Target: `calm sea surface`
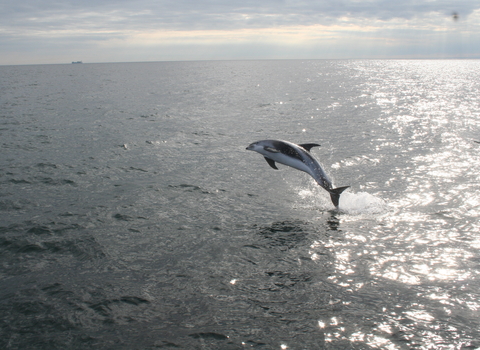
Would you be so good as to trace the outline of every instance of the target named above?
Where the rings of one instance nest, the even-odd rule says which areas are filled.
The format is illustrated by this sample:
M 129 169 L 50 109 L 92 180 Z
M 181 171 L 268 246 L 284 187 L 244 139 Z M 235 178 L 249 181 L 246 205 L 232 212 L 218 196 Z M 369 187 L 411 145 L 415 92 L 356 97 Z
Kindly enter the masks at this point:
M 480 349 L 480 61 L 383 60 L 321 61 L 243 61 L 13 66 L 0 66 L 0 349 L 6 349 L 438 349 Z M 264 139 L 282 139 L 298 143 L 321 143 L 311 151 L 337 186 L 352 186 L 341 198 L 339 211 L 334 209 L 327 194 L 309 175 L 281 165 L 279 172 L 270 168 L 261 155 L 244 150 L 249 143 Z

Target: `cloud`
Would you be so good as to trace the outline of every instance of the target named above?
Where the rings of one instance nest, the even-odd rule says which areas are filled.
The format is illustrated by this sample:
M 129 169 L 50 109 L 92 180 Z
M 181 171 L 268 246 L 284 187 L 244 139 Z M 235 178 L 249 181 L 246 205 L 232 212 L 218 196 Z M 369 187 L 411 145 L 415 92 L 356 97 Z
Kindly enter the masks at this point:
M 476 0 L 465 0 L 455 2 L 453 7 L 451 1 L 417 0 L 398 1 L 384 0 L 347 0 L 343 1 L 319 0 L 266 0 L 262 1 L 216 0 L 170 0 L 156 1 L 152 0 L 122 1 L 117 0 L 97 1 L 88 0 L 82 1 L 65 1 L 61 2 L 44 0 L 39 1 L 25 0 L 18 2 L 8 1 L 0 16 L 2 27 L 28 28 L 38 30 L 55 30 L 59 28 L 97 28 L 101 30 L 114 27 L 130 30 L 160 29 L 169 30 L 231 30 L 245 28 L 270 28 L 280 26 L 305 25 L 333 25 L 343 18 L 351 18 L 388 21 L 397 18 L 410 19 L 432 13 L 439 13 L 446 16 L 455 11 L 465 18 L 475 10 L 480 8 L 480 3 Z
M 184 59 L 206 57 L 207 46 L 219 56 L 225 57 L 226 53 L 220 50 L 241 53 L 242 58 L 255 57 L 267 47 L 280 58 L 293 55 L 289 52 L 294 48 L 298 52 L 313 58 L 324 57 L 334 53 L 340 58 L 348 56 L 388 56 L 390 52 L 403 52 L 407 55 L 417 52 L 425 52 L 425 47 L 434 46 L 433 54 L 439 54 L 441 45 L 446 51 L 448 45 L 440 41 L 452 39 L 456 33 L 462 37 L 469 55 L 480 54 L 474 46 L 478 41 L 479 32 L 480 2 L 473 0 L 447 1 L 443 0 L 403 1 L 379 0 L 267 0 L 261 1 L 241 0 L 141 0 L 133 1 L 113 0 L 97 1 L 91 0 L 79 1 L 27 0 L 19 1 L 5 0 L 0 17 L 0 47 L 7 57 L 19 56 L 21 52 L 31 52 L 33 56 L 48 58 L 45 47 L 52 53 L 68 55 L 76 54 L 77 50 L 94 59 L 94 54 L 108 56 L 108 49 L 112 53 L 109 57 L 119 60 L 146 57 L 157 60 L 167 57 L 179 57 Z M 459 21 L 453 21 L 451 16 L 453 12 L 459 13 Z M 129 49 L 135 50 L 139 54 L 125 53 Z M 188 56 L 184 47 L 193 48 Z M 5 64 L 6 60 L 0 57 L 0 64 Z

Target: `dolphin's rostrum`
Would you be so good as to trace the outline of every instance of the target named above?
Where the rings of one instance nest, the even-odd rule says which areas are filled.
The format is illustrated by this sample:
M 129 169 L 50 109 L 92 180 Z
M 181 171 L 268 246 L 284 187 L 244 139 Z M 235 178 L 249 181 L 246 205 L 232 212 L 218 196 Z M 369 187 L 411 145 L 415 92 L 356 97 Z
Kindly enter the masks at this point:
M 312 176 L 318 184 L 330 193 L 331 199 L 336 208 L 339 204 L 340 194 L 350 186 L 334 188 L 331 181 L 326 174 L 318 162 L 314 159 L 310 153 L 312 147 L 320 146 L 319 144 L 311 143 L 298 145 L 287 141 L 275 140 L 262 140 L 250 144 L 246 149 L 258 152 L 264 156 L 268 164 L 274 169 L 278 170 L 275 162 L 283 164 L 305 172 Z

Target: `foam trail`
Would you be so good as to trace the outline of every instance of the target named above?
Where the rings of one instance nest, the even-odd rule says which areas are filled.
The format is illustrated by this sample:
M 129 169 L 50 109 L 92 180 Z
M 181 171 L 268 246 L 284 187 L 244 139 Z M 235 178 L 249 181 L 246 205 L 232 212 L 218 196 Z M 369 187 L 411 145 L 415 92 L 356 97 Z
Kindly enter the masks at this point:
M 340 211 L 350 214 L 378 214 L 386 212 L 388 210 L 387 205 L 384 200 L 380 198 L 365 192 L 354 193 L 350 192 L 344 192 L 340 198 L 339 207 Z

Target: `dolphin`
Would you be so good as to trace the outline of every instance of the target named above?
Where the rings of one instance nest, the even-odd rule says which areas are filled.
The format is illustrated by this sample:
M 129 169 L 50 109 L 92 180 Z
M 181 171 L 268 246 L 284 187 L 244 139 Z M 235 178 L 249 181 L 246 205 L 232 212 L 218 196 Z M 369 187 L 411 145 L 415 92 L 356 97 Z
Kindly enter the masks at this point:
M 302 144 L 298 145 L 287 141 L 277 140 L 261 140 L 251 144 L 245 149 L 257 152 L 263 155 L 269 165 L 274 169 L 278 170 L 275 162 L 283 164 L 305 172 L 312 176 L 318 184 L 328 192 L 334 205 L 338 208 L 340 195 L 345 190 L 351 186 L 334 188 L 330 179 L 317 161 L 313 157 L 310 153 L 311 148 L 321 146 L 315 143 Z

